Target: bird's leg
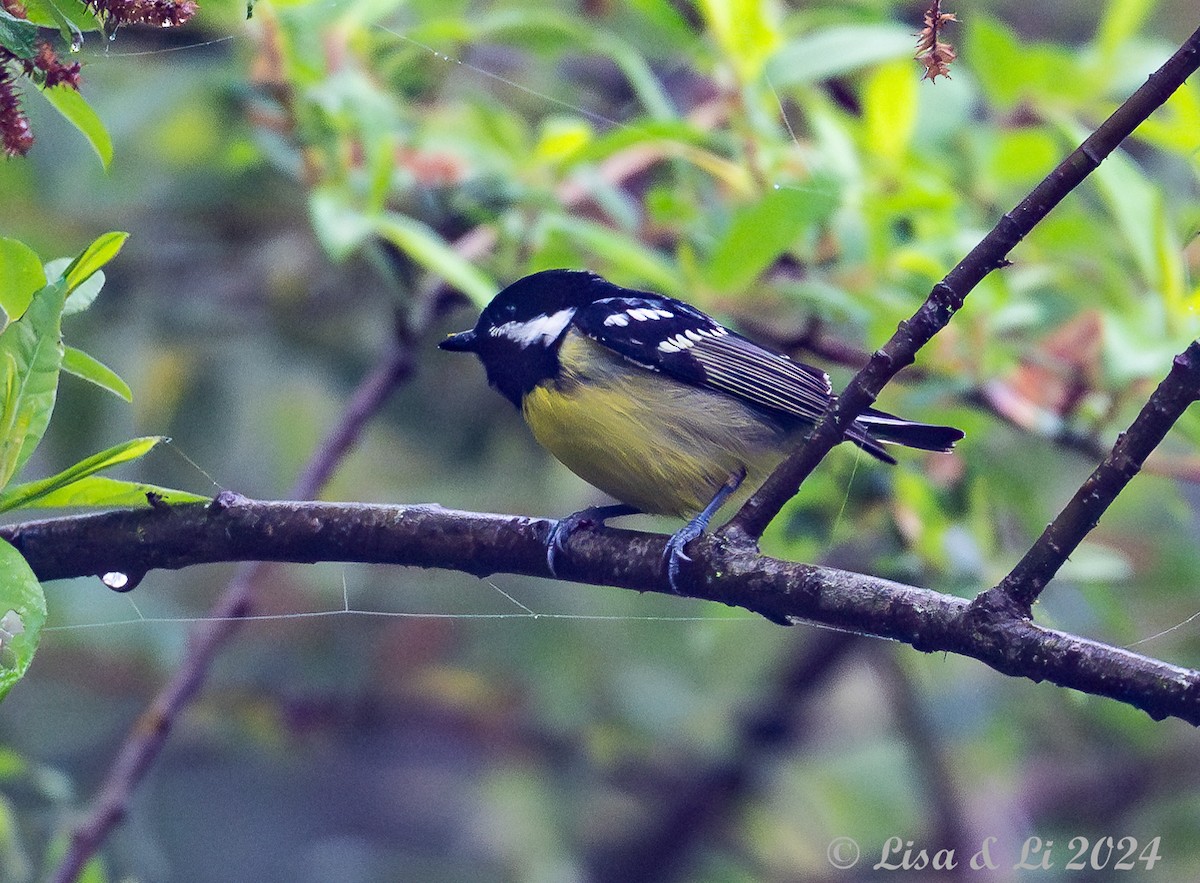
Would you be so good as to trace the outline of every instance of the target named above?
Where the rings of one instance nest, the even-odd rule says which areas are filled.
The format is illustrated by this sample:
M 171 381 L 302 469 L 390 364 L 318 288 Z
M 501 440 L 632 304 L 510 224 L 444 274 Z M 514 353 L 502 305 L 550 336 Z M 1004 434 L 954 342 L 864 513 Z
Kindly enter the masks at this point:
M 639 508 L 626 504 L 615 504 L 605 506 L 589 507 L 558 520 L 552 529 L 547 541 L 547 563 L 551 573 L 557 577 L 556 558 L 558 554 L 566 552 L 566 545 L 573 533 L 580 527 L 596 524 L 603 525 L 607 519 L 640 513 Z
M 683 527 L 669 538 L 664 553 L 664 558 L 667 564 L 669 583 L 675 594 L 682 594 L 678 582 L 682 561 L 690 561 L 684 550 L 687 544 L 702 534 L 707 527 L 711 519 L 743 482 L 746 476 L 746 471 L 742 469 L 727 480 L 717 491 L 713 498 L 703 510 Z

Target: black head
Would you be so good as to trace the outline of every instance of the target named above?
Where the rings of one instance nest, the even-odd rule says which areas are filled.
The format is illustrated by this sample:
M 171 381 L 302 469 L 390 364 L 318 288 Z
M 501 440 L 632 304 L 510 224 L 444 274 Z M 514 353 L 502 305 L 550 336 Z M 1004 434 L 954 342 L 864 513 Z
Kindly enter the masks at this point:
M 451 336 L 439 344 L 439 348 L 450 351 L 475 353 L 484 365 L 489 382 L 519 408 L 522 396 L 538 384 L 558 372 L 558 347 L 576 310 L 598 299 L 612 296 L 621 290 L 591 272 L 557 269 L 535 273 L 518 280 L 500 292 L 482 312 L 474 328 Z

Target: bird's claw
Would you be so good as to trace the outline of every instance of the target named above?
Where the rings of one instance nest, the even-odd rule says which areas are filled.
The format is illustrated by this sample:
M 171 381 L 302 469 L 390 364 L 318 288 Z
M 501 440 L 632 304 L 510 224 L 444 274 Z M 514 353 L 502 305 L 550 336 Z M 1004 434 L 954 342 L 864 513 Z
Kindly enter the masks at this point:
M 716 492 L 707 506 L 683 527 L 668 539 L 664 553 L 670 588 L 677 594 L 683 594 L 680 588 L 679 580 L 682 562 L 691 562 L 691 558 L 685 553 L 686 545 L 703 534 L 711 519 L 730 496 L 739 487 L 746 476 L 745 470 L 741 469 L 730 477 Z
M 546 558 L 548 567 L 552 575 L 558 576 L 556 560 L 558 555 L 567 551 L 566 544 L 571 536 L 577 529 L 592 523 L 591 510 L 584 510 L 558 520 L 552 529 L 546 544 Z
M 680 585 L 680 575 L 683 562 L 691 563 L 692 559 L 685 551 L 685 546 L 703 533 L 703 526 L 690 522 L 669 538 L 666 544 L 663 557 L 667 567 L 669 585 L 674 593 L 683 594 Z
M 607 519 L 626 515 L 637 514 L 638 510 L 626 504 L 590 507 L 558 520 L 551 530 L 546 543 L 546 558 L 548 569 L 553 576 L 558 577 L 557 562 L 558 555 L 567 552 L 567 545 L 573 533 L 581 527 L 597 525 L 603 525 Z

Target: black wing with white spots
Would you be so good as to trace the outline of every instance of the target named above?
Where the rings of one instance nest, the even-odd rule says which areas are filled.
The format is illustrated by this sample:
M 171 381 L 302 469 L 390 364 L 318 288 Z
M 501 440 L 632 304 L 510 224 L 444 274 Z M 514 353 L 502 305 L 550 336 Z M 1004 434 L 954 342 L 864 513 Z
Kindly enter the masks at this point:
M 580 332 L 638 365 L 692 385 L 703 386 L 734 396 L 759 407 L 810 422 L 819 419 L 828 408 L 833 394 L 826 374 L 771 351 L 731 331 L 697 309 L 674 299 L 630 296 L 600 299 L 578 310 L 572 321 Z

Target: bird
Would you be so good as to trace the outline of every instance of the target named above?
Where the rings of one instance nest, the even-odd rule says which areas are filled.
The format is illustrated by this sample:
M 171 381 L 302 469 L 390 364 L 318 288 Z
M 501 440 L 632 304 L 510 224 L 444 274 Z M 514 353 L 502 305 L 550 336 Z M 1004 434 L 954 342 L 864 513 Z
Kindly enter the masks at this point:
M 638 513 L 676 516 L 688 522 L 668 540 L 664 552 L 670 587 L 681 594 L 680 577 L 688 543 L 702 534 L 718 511 L 746 500 L 836 401 L 827 373 L 734 332 L 692 305 L 668 296 L 622 287 L 586 270 L 550 269 L 524 276 L 499 292 L 482 311 L 474 327 L 441 340 L 440 349 L 477 355 L 490 384 L 519 410 L 537 442 L 578 476 L 617 500 L 617 504 L 591 507 L 559 520 L 547 540 L 547 565 L 553 575 L 574 531 L 585 525 Z M 965 436 L 958 428 L 910 421 L 869 408 L 846 431 L 845 438 L 882 462 L 896 464 L 884 444 L 945 453 Z

